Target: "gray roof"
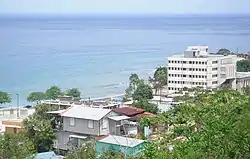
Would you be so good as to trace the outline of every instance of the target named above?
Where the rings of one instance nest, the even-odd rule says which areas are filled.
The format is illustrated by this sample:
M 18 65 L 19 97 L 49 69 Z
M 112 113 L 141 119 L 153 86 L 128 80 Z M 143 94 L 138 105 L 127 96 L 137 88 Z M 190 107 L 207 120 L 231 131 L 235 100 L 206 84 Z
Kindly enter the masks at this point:
M 79 118 L 84 119 L 95 120 L 99 120 L 103 118 L 103 117 L 112 111 L 113 110 L 107 109 L 97 108 L 93 108 L 82 106 L 77 105 L 70 107 L 70 108 L 61 114 L 61 116 L 66 117 Z
M 111 144 L 124 146 L 129 147 L 134 147 L 142 143 L 147 142 L 144 140 L 142 140 L 131 138 L 120 136 L 112 135 L 110 135 L 105 138 L 98 141 L 99 142 L 107 143 Z

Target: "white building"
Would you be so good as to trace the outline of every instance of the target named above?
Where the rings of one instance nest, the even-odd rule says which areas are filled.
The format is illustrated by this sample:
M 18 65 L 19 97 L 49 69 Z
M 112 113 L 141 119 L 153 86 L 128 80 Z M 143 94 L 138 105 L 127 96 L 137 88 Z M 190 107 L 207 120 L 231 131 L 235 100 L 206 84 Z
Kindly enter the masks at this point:
M 175 55 L 168 58 L 168 92 L 171 93 L 179 91 L 186 87 L 187 88 L 201 87 L 209 89 L 216 88 L 223 84 L 230 84 L 236 90 L 236 69 L 237 55 L 228 55 L 228 56 L 209 54 L 208 51 L 208 46 L 189 46 L 185 52 L 181 55 Z

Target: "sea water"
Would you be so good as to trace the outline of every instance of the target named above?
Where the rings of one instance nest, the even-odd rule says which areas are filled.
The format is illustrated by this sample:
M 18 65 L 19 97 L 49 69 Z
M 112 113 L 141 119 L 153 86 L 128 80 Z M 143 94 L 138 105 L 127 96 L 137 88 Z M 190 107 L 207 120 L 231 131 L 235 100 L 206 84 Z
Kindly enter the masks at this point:
M 16 101 L 16 94 L 20 94 L 20 105 L 27 104 L 26 99 L 27 95 L 34 91 L 44 91 L 52 85 L 56 85 L 62 88 L 62 90 L 75 87 L 82 91 L 82 97 L 96 97 L 105 96 L 123 93 L 128 84 L 128 78 L 131 73 L 138 73 L 141 78 L 147 79 L 153 72 L 156 67 L 167 65 L 166 58 L 173 54 L 182 53 L 187 46 L 192 45 L 208 45 L 213 53 L 220 48 L 227 48 L 233 51 L 246 52 L 250 50 L 250 15 L 205 15 L 203 16 L 92 16 L 63 16 L 57 17 L 51 16 L 41 17 L 6 17 L 2 16 L 0 19 L 0 91 L 5 91 L 10 93 L 13 99 L 11 104 L 15 105 Z

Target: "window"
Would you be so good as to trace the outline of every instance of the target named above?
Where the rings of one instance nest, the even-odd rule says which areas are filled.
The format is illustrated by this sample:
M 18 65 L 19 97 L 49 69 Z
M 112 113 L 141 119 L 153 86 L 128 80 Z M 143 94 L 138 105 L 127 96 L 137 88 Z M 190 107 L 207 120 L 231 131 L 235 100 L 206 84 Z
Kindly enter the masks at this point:
M 212 84 L 217 84 L 217 81 L 213 81 Z
M 216 68 L 212 68 L 212 71 L 216 71 L 218 69 Z
M 14 128 L 13 131 L 15 135 L 17 132 L 17 128 Z
M 218 74 L 216 74 L 212 75 L 213 78 L 218 76 L 216 75 Z
M 74 126 L 75 124 L 75 118 L 70 118 L 70 126 Z
M 217 61 L 212 61 L 212 64 L 217 64 L 219 62 Z
M 186 64 L 186 61 L 183 61 L 183 64 Z
M 94 121 L 92 120 L 88 120 L 88 128 L 89 128 L 93 129 L 94 127 Z

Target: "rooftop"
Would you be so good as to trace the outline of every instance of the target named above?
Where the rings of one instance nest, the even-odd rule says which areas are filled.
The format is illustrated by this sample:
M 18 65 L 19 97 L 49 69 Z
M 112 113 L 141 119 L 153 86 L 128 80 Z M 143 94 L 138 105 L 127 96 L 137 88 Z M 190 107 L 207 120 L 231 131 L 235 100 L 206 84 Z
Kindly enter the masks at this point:
M 126 116 L 113 116 L 108 118 L 111 119 L 115 121 L 118 121 L 130 119 L 130 117 Z
M 58 155 L 57 157 L 56 155 L 52 150 L 51 152 L 47 152 L 39 153 L 36 155 L 34 159 L 59 159 Z
M 132 116 L 136 116 L 134 115 L 140 114 L 144 112 L 145 112 L 144 109 L 133 107 L 120 107 L 122 108 L 117 108 L 112 111 L 119 113 L 120 114 L 121 114 L 131 117 Z
M 132 138 L 125 137 L 113 135 L 110 135 L 96 142 L 110 143 L 109 144 L 119 145 L 129 147 L 134 147 L 142 143 L 146 142 L 145 140 L 141 140 Z
M 236 72 L 236 77 L 239 78 L 243 78 L 250 77 L 250 72 Z
M 78 106 L 76 105 L 71 107 L 61 114 L 61 116 L 68 117 L 77 118 L 93 120 L 99 120 L 101 119 L 110 112 L 113 111 L 109 109 L 93 108 L 81 106 Z
M 139 121 L 141 118 L 148 117 L 156 117 L 156 115 L 149 112 L 145 112 L 141 114 L 137 114 L 137 115 L 133 117 L 133 120 Z

